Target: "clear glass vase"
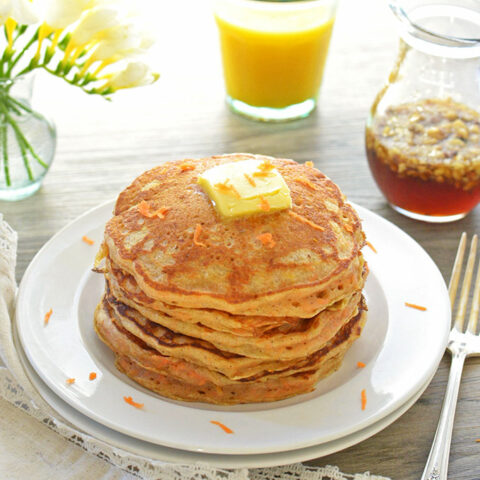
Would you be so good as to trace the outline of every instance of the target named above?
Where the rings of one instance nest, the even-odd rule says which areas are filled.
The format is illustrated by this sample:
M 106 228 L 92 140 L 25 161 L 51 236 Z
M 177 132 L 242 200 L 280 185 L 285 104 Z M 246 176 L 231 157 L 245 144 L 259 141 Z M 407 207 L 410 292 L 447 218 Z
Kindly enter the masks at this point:
M 390 6 L 397 19 L 401 37 L 399 53 L 386 85 L 379 92 L 372 106 L 366 128 L 366 150 L 370 168 L 378 186 L 392 207 L 403 215 L 428 222 L 449 222 L 462 218 L 480 202 L 480 2 L 468 0 L 445 0 L 441 2 L 428 0 L 390 0 Z
M 33 109 L 31 105 L 31 100 L 33 85 L 33 74 L 15 79 L 0 79 L 0 200 L 7 201 L 17 201 L 34 194 L 39 188 L 53 160 L 56 144 L 56 131 L 53 123 L 43 115 Z

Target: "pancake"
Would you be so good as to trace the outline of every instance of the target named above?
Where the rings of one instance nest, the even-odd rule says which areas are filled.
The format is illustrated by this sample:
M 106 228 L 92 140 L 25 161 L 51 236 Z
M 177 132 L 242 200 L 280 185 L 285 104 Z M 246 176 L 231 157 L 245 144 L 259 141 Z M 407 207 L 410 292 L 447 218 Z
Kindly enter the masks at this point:
M 241 336 L 259 336 L 271 329 L 282 327 L 285 333 L 289 331 L 288 327 L 298 323 L 299 317 L 290 317 L 250 315 L 235 315 L 215 309 L 189 308 L 184 308 L 169 304 L 150 298 L 140 289 L 133 276 L 123 271 L 107 258 L 104 274 L 113 293 L 123 301 L 132 305 L 146 307 L 163 313 L 184 322 L 195 323 L 201 323 L 217 331 L 222 331 Z M 312 298 L 302 299 L 306 311 L 305 302 L 312 306 L 312 314 L 309 319 L 354 293 L 362 289 L 368 272 L 367 267 L 361 256 L 360 261 L 362 269 L 354 265 L 350 267 L 355 273 L 355 279 L 352 288 L 346 288 L 344 283 L 321 295 L 316 295 Z M 319 301 L 324 304 L 321 310 L 318 310 Z
M 98 335 L 115 353 L 117 367 L 135 381 L 149 389 L 171 398 L 190 401 L 204 401 L 212 403 L 229 404 L 273 401 L 289 397 L 296 394 L 311 391 L 318 380 L 334 372 L 340 365 L 344 355 L 353 342 L 360 334 L 367 316 L 362 308 L 343 330 L 336 340 L 331 342 L 318 352 L 314 361 L 282 373 L 266 373 L 244 379 L 230 379 L 222 374 L 179 358 L 163 355 L 117 324 L 105 308 L 100 303 L 95 315 L 95 327 Z
M 116 303 L 130 307 L 137 311 L 149 321 L 163 326 L 172 331 L 207 341 L 213 344 L 218 349 L 254 358 L 265 359 L 288 360 L 311 354 L 328 341 L 353 315 L 356 311 L 361 298 L 361 293 L 357 292 L 339 301 L 310 319 L 291 319 L 290 323 L 282 323 L 278 328 L 272 328 L 260 335 L 246 337 L 215 330 L 209 326 L 215 322 L 211 321 L 204 324 L 200 321 L 186 322 L 158 311 L 139 305 L 124 297 L 107 283 L 108 287 L 107 299 L 110 304 Z
M 161 395 L 177 400 L 196 402 L 206 402 L 214 404 L 227 405 L 250 403 L 271 402 L 285 399 L 297 395 L 312 391 L 319 379 L 331 374 L 339 368 L 343 359 L 343 356 L 333 357 L 318 370 L 295 374 L 289 377 L 260 383 L 242 384 L 231 385 L 221 388 L 213 384 L 207 383 L 199 387 L 184 382 L 174 377 L 146 369 L 133 360 L 127 357 L 117 356 L 115 364 L 118 369 L 136 382 L 148 389 Z
M 113 352 L 117 368 L 139 384 L 161 395 L 180 400 L 227 404 L 275 401 L 313 390 L 317 381 L 338 369 L 348 349 L 360 335 L 366 320 L 366 304 L 362 293 L 368 269 L 361 252 L 366 240 L 358 216 L 335 184 L 318 170 L 289 160 L 246 154 L 232 154 L 166 163 L 141 175 L 119 195 L 112 218 L 106 224 L 103 243 L 95 263 L 95 270 L 105 276 L 105 292 L 94 314 L 94 327 L 99 337 Z M 230 218 L 220 217 L 211 200 L 197 183 L 200 174 L 215 166 L 251 159 L 268 162 L 276 168 L 289 188 L 292 202 L 291 208 Z
M 358 319 L 358 313 L 366 309 L 363 300 L 352 318 L 327 342 L 313 354 L 285 361 L 279 360 L 265 360 L 248 357 L 220 350 L 210 343 L 196 338 L 176 333 L 170 330 L 148 321 L 135 310 L 117 303 L 111 305 L 105 297 L 103 301 L 97 308 L 94 318 L 103 317 L 110 317 L 114 323 L 162 355 L 184 360 L 220 373 L 229 378 L 236 380 L 261 376 L 267 374 L 287 375 L 291 372 L 314 367 L 321 357 L 319 353 L 322 349 L 338 342 L 338 338 L 343 339 L 352 333 L 354 319 Z M 355 334 L 353 338 L 358 338 Z
M 312 317 L 336 298 L 322 298 L 336 284 L 338 291 L 357 288 L 364 237 L 358 216 L 335 184 L 319 171 L 290 160 L 268 158 L 281 174 L 290 189 L 293 209 L 221 221 L 210 200 L 197 183 L 198 175 L 213 166 L 252 158 L 262 160 L 268 157 L 243 154 L 235 154 L 205 158 L 188 163 L 189 169 L 185 169 L 185 161 L 172 162 L 144 173 L 120 194 L 116 204 L 114 216 L 106 225 L 105 242 L 111 260 L 123 270 L 131 274 L 147 296 L 169 304 L 189 308 L 211 308 L 239 315 Z M 164 219 L 146 218 L 139 212 L 138 205 L 142 200 L 148 201 L 152 209 L 169 208 Z M 270 232 L 275 242 L 275 248 L 266 248 L 257 237 Z M 201 244 L 192 240 L 197 225 L 201 226 Z

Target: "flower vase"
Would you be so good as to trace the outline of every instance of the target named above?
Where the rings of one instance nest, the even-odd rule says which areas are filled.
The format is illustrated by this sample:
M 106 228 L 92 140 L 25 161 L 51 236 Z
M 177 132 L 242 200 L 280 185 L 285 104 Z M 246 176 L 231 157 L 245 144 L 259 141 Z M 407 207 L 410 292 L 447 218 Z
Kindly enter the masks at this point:
M 53 123 L 31 107 L 31 99 L 33 83 L 33 74 L 12 79 L 0 79 L 0 200 L 7 201 L 17 201 L 30 196 L 38 190 L 53 160 L 56 144 L 56 131 Z

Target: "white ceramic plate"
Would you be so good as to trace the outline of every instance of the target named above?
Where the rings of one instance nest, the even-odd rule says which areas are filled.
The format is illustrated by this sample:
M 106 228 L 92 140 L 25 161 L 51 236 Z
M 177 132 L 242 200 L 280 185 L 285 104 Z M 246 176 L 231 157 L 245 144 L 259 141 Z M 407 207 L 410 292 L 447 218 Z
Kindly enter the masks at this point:
M 84 432 L 106 442 L 108 444 L 148 459 L 172 463 L 204 465 L 220 468 L 256 468 L 286 465 L 310 460 L 331 454 L 347 448 L 364 440 L 384 429 L 409 409 L 417 400 L 429 384 L 430 380 L 403 405 L 386 417 L 359 431 L 336 440 L 305 448 L 267 454 L 231 455 L 200 453 L 166 447 L 143 441 L 115 431 L 92 420 L 70 406 L 54 393 L 38 376 L 26 358 L 21 345 L 16 341 L 17 349 L 27 374 L 34 385 L 45 400 L 68 421 Z
M 102 237 L 104 225 L 112 213 L 113 202 L 88 212 L 54 236 L 40 251 L 29 266 L 20 285 L 16 311 L 19 336 L 27 357 L 44 382 L 67 403 L 92 419 L 114 430 L 151 443 L 188 451 L 235 455 L 261 454 L 299 449 L 338 439 L 357 432 L 383 419 L 406 403 L 432 376 L 445 349 L 450 323 L 449 299 L 444 282 L 435 264 L 416 242 L 392 224 L 362 207 L 356 207 L 363 221 L 365 231 L 378 253 L 366 248 L 365 253 L 370 269 L 365 291 L 369 308 L 369 319 L 361 337 L 350 349 L 340 370 L 320 383 L 314 392 L 275 403 L 228 407 L 184 403 L 165 399 L 137 385 L 115 369 L 112 354 L 97 338 L 92 327 L 93 311 L 100 298 L 103 287 L 103 277 L 90 271 L 93 259 Z M 137 410 L 123 401 L 125 395 L 146 406 Z M 235 433 L 228 435 L 210 421 L 215 420 L 229 426 Z M 364 388 L 368 399 L 366 410 L 361 410 L 360 394 Z M 405 302 L 427 306 L 424 312 L 406 307 Z M 83 234 L 95 240 L 96 246 L 91 246 L 82 241 Z M 47 326 L 43 322 L 44 315 L 52 307 L 53 313 Z M 97 379 L 89 382 L 88 377 L 91 371 L 97 372 Z M 359 360 L 368 365 L 361 370 L 355 366 Z M 66 378 L 76 378 L 74 385 L 67 385 Z

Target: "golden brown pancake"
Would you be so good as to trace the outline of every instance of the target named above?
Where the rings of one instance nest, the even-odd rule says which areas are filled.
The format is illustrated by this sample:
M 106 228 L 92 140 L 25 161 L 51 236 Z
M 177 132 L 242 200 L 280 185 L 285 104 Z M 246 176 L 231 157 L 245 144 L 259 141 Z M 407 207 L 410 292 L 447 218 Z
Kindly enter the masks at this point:
M 199 321 L 195 322 L 195 317 L 189 322 L 185 322 L 177 318 L 135 303 L 123 297 L 119 291 L 108 289 L 107 299 L 109 303 L 127 306 L 134 309 L 149 321 L 181 334 L 210 342 L 218 349 L 254 358 L 263 359 L 289 360 L 308 355 L 312 353 L 329 341 L 346 322 L 356 313 L 361 297 L 361 292 L 357 292 L 339 301 L 310 319 L 303 319 L 297 318 L 295 322 L 285 323 L 276 328 L 272 328 L 260 335 L 254 336 L 240 336 L 230 333 L 214 330 L 211 326 L 214 322 L 210 321 L 208 326 Z
M 360 334 L 366 318 L 363 306 L 357 315 L 344 327 L 335 340 L 330 342 L 311 359 L 282 372 L 264 372 L 248 378 L 231 379 L 218 372 L 179 358 L 163 355 L 129 332 L 116 322 L 109 311 L 100 304 L 95 315 L 95 328 L 100 338 L 115 352 L 118 368 L 134 380 L 150 389 L 170 398 L 228 404 L 273 401 L 312 390 L 318 379 L 331 373 L 339 367 L 344 355 L 352 343 Z
M 144 173 L 119 195 L 113 218 L 106 224 L 105 241 L 111 259 L 119 267 L 133 276 L 141 289 L 150 297 L 169 304 L 190 308 L 211 308 L 240 315 L 287 316 L 312 317 L 336 298 L 326 300 L 322 297 L 334 284 L 343 289 L 357 289 L 364 235 L 357 215 L 334 183 L 317 170 L 289 160 L 269 158 L 284 178 L 290 190 L 293 204 L 292 209 L 225 220 L 220 218 L 210 200 L 197 183 L 198 175 L 216 165 L 253 158 L 262 159 L 267 157 L 240 154 L 204 158 L 189 163 L 192 169 L 184 170 L 185 161 L 172 162 Z M 147 218 L 141 214 L 138 205 L 142 200 L 147 201 L 153 210 L 169 208 L 164 218 Z M 275 243 L 273 248 L 266 247 L 257 237 L 270 232 Z M 201 226 L 200 242 L 195 242 L 193 237 L 197 225 Z M 318 294 L 316 303 L 311 300 Z
M 362 292 L 368 270 L 361 252 L 365 239 L 358 216 L 334 183 L 316 169 L 289 160 L 246 154 L 232 154 L 193 160 L 170 162 L 142 174 L 119 195 L 112 218 L 108 221 L 99 258 L 106 258 L 102 269 L 106 282 L 105 293 L 95 312 L 94 324 L 99 337 L 115 354 L 117 368 L 146 388 L 171 398 L 225 404 L 274 401 L 313 390 L 315 382 L 338 369 L 347 350 L 359 336 L 366 320 L 366 307 Z M 293 208 L 227 219 L 220 217 L 209 198 L 197 183 L 198 175 L 215 166 L 249 159 L 271 161 L 290 188 Z M 267 232 L 271 240 L 266 244 L 261 240 Z M 159 216 L 148 212 L 162 212 Z

